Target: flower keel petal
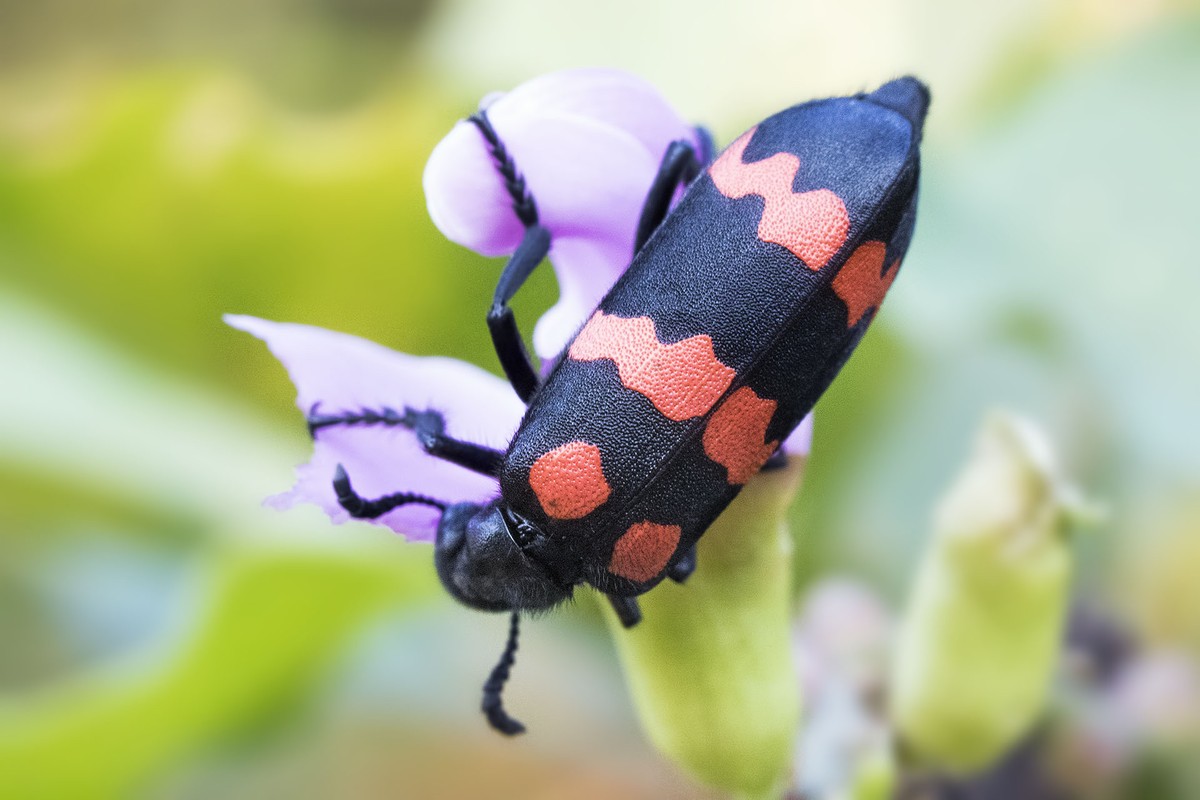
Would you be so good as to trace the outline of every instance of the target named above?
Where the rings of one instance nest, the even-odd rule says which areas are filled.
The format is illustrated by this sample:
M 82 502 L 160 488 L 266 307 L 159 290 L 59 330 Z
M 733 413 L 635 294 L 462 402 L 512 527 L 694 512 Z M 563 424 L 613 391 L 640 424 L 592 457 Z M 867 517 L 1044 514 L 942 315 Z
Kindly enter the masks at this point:
M 551 254 L 563 297 L 535 337 L 536 350 L 545 359 L 559 354 L 568 334 L 578 328 L 632 258 L 633 237 L 643 201 L 669 143 L 682 139 L 698 145 L 696 133 L 647 82 L 617 70 L 579 69 L 542 76 L 496 97 L 487 106 L 488 117 L 523 175 L 537 203 L 541 222 L 555 238 Z M 523 230 L 479 132 L 469 123 L 460 123 L 436 147 L 426 167 L 424 183 L 430 216 L 446 237 L 490 257 L 512 253 L 520 241 Z

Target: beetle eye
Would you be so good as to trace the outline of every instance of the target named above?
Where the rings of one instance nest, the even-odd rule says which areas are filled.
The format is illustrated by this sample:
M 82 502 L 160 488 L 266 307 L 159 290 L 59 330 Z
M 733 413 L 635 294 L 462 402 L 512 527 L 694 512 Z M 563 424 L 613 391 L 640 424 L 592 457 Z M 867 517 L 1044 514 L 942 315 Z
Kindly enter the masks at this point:
M 506 506 L 500 506 L 501 515 L 509 534 L 518 547 L 523 550 L 544 537 L 544 533 L 540 529 L 527 519 L 513 511 Z

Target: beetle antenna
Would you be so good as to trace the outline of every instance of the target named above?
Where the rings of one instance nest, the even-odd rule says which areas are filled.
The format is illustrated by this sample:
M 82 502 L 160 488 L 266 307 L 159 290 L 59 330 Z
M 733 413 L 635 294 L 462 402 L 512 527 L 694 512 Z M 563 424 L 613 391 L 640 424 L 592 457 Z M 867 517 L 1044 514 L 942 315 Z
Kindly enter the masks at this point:
M 513 736 L 525 732 L 525 726 L 507 713 L 503 707 L 502 694 L 504 686 L 510 676 L 510 671 L 515 661 L 515 655 L 518 647 L 519 625 L 519 615 L 515 610 L 511 615 L 510 628 L 507 643 L 499 661 L 493 669 L 483 688 L 482 710 L 491 726 L 499 732 L 507 736 Z
M 466 119 L 477 127 L 486 141 L 497 170 L 504 180 L 506 189 L 513 201 L 513 208 L 518 218 L 527 229 L 538 223 L 538 210 L 532 195 L 528 189 L 523 175 L 517 168 L 514 160 L 497 133 L 484 109 L 480 109 Z
M 445 512 L 447 504 L 439 500 L 415 493 L 395 493 L 371 500 L 365 499 L 354 490 L 343 466 L 338 464 L 335 471 L 333 486 L 337 501 L 352 517 L 362 519 L 374 519 L 402 505 L 417 504 L 429 506 Z

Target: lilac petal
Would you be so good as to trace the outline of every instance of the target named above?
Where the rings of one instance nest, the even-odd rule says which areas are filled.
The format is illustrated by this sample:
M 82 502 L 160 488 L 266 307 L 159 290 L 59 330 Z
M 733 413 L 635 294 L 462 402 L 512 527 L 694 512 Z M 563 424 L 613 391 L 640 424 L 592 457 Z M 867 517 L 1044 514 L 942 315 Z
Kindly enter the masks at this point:
M 784 441 L 781 448 L 787 455 L 796 455 L 806 457 L 810 454 L 813 429 L 813 414 L 811 411 Z
M 297 405 L 306 414 L 317 402 L 322 413 L 390 407 L 402 412 L 405 407 L 437 410 L 445 416 L 447 433 L 464 440 L 504 449 L 523 415 L 524 407 L 506 382 L 472 365 L 449 358 L 409 356 L 356 337 L 301 324 L 277 323 L 246 316 L 225 315 L 226 323 L 262 339 L 287 370 L 298 390 Z M 426 455 L 408 429 L 375 425 L 323 429 L 318 432 L 311 461 L 297 468 L 297 482 L 291 490 L 268 500 L 278 509 L 309 501 L 323 508 L 336 523 L 349 518 L 337 502 L 330 482 L 337 464 L 343 464 L 357 492 L 369 499 L 396 492 L 413 492 L 448 502 L 485 502 L 499 493 L 496 481 Z M 415 541 L 433 541 L 439 512 L 429 507 L 408 504 L 374 520 Z
M 494 99 L 487 107 L 489 118 L 513 157 L 537 203 L 541 222 L 555 237 L 550 254 L 564 299 L 535 337 L 535 348 L 544 359 L 556 355 L 628 264 L 641 205 L 668 144 L 679 138 L 697 144 L 696 134 L 649 84 L 627 73 L 605 69 L 581 69 L 555 73 L 534 79 Z M 524 233 L 478 129 L 462 121 L 437 145 L 426 167 L 424 183 L 430 216 L 446 237 L 490 257 L 512 253 Z
M 624 244 L 614 244 L 584 237 L 571 237 L 554 239 L 550 256 L 560 287 L 560 297 L 556 304 L 545 312 L 534 327 L 533 340 L 535 351 L 545 360 L 562 352 L 627 266 L 628 256 Z

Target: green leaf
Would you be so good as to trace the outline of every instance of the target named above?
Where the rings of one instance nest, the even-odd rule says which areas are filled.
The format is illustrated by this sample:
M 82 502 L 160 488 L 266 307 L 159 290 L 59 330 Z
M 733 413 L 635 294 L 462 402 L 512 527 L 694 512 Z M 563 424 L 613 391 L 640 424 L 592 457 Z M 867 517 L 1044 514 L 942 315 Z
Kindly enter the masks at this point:
M 196 626 L 182 629 L 174 640 L 125 663 L 27 697 L 0 702 L 0 797 L 31 800 L 128 798 L 185 756 L 234 736 L 307 694 L 364 619 L 387 605 L 413 602 L 430 593 L 434 580 L 426 558 L 415 553 L 403 558 L 370 560 L 315 554 L 225 552 L 214 557 L 204 577 L 206 599 Z

